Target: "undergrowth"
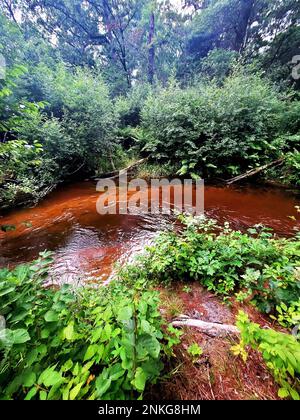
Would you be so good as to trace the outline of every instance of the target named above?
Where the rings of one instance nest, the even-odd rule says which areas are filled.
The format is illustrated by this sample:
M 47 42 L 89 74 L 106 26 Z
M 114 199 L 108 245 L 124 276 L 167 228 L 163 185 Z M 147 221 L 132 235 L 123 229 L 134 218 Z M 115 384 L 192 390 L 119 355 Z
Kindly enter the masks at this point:
M 146 386 L 155 383 L 160 375 L 164 366 L 163 361 L 172 354 L 172 346 L 178 342 L 179 333 L 171 328 L 166 334 L 159 310 L 159 298 L 156 292 L 129 288 L 120 283 L 113 283 L 107 287 L 78 289 L 74 291 L 68 286 L 64 286 L 58 290 L 43 287 L 43 282 L 51 262 L 50 254 L 44 254 L 39 260 L 30 265 L 19 266 L 14 271 L 0 270 L 1 327 L 0 332 L 0 399 L 39 399 L 43 400 L 106 399 L 133 399 L 141 397 Z
M 233 348 L 235 354 L 247 359 L 247 353 L 245 349 L 249 346 L 261 352 L 267 366 L 280 386 L 279 394 L 281 398 L 289 397 L 299 400 L 300 347 L 298 330 L 300 318 L 300 245 L 299 234 L 289 239 L 275 237 L 269 229 L 257 226 L 245 233 L 231 230 L 226 222 L 223 228 L 210 220 L 180 216 L 183 227 L 180 231 L 165 232 L 160 235 L 153 246 L 147 248 L 147 253 L 142 256 L 132 265 L 121 269 L 120 277 L 127 283 L 142 284 L 158 283 L 167 286 L 176 281 L 197 281 L 210 290 L 223 297 L 225 301 L 232 302 L 233 295 L 238 301 L 245 301 L 255 306 L 261 311 L 267 314 L 280 325 L 293 330 L 294 335 L 278 332 L 272 329 L 265 330 L 250 321 L 245 314 L 240 314 L 237 324 L 241 332 L 241 343 Z
M 210 220 L 180 216 L 183 227 L 180 231 L 165 232 L 160 235 L 153 246 L 147 247 L 147 253 L 138 259 L 134 265 L 125 267 L 121 272 L 121 277 L 125 280 L 143 283 L 154 282 L 167 285 L 175 281 L 197 281 L 210 290 L 222 296 L 227 299 L 234 294 L 239 301 L 246 300 L 254 304 L 263 312 L 270 314 L 281 313 L 280 305 L 285 304 L 287 308 L 292 307 L 299 311 L 300 275 L 299 269 L 300 251 L 300 244 L 299 235 L 289 239 L 283 238 L 276 238 L 269 229 L 258 226 L 252 228 L 246 233 L 231 230 L 227 223 L 222 227 Z M 292 327 L 294 317 L 287 318 L 286 322 Z
M 300 372 L 300 343 L 295 336 L 275 331 L 272 329 L 263 329 L 258 324 L 251 322 L 245 313 L 240 312 L 238 316 L 237 325 L 241 333 L 241 339 L 240 343 L 232 348 L 235 355 L 241 355 L 244 361 L 247 362 L 247 346 L 260 351 L 267 366 L 273 374 L 276 381 L 280 386 L 278 394 L 280 398 L 290 397 L 295 400 L 300 400 L 300 382 L 299 378 Z

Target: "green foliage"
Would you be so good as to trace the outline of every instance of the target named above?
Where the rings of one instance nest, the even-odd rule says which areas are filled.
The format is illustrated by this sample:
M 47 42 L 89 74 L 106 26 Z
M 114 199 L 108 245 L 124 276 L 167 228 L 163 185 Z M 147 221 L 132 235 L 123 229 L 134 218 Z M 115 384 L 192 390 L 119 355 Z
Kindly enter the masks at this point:
M 166 351 L 169 356 L 174 356 L 173 347 L 179 344 L 180 342 L 180 338 L 183 334 L 184 333 L 180 330 L 175 328 L 171 325 L 170 324 L 167 330 L 168 334 L 167 338 L 167 342 Z
M 136 281 L 153 281 L 168 284 L 173 281 L 186 280 L 196 280 L 214 292 L 227 297 L 234 292 L 240 290 L 247 293 L 243 296 L 239 296 L 239 301 L 248 298 L 262 311 L 268 313 L 276 313 L 276 307 L 284 302 L 288 306 L 298 300 L 300 288 L 299 268 L 300 242 L 297 238 L 285 239 L 275 239 L 269 231 L 261 227 L 253 228 L 247 234 L 231 230 L 226 223 L 224 227 L 219 226 L 213 221 L 208 221 L 202 218 L 188 218 L 181 216 L 180 220 L 186 225 L 181 232 L 168 232 L 161 234 L 152 247 L 148 247 L 148 253 L 136 262 L 137 266 L 136 276 L 131 273 L 131 267 L 127 268 Z
M 47 253 L 31 265 L 18 267 L 11 271 L 5 269 L 0 271 L 1 330 L 0 335 L 0 399 L 61 399 L 65 400 L 84 399 L 131 399 L 141 396 L 147 384 L 156 382 L 163 367 L 162 359 L 165 354 L 172 355 L 172 345 L 178 342 L 178 335 L 170 330 L 167 335 L 163 333 L 161 316 L 158 310 L 158 296 L 156 292 L 139 290 L 126 287 L 120 283 L 113 283 L 108 287 L 79 290 L 64 286 L 58 291 L 43 286 L 43 281 L 47 275 L 51 255 Z M 7 325 L 3 329 L 3 320 Z
M 19 79 L 27 70 L 22 66 L 15 66 L 8 70 L 7 76 L 5 80 L 0 82 L 0 135 L 1 139 L 0 146 L 0 207 L 10 207 L 19 204 L 26 204 L 34 202 L 43 197 L 50 186 L 56 183 L 57 179 L 57 167 L 54 162 L 43 153 L 43 137 L 36 135 L 37 131 L 41 130 L 40 126 L 43 120 L 41 113 L 44 103 L 33 103 L 26 100 L 18 98 L 14 93 Z M 33 135 L 27 135 L 30 131 Z
M 161 164 L 153 162 L 146 162 L 138 167 L 137 176 L 139 178 L 148 178 L 167 177 L 174 176 L 177 172 L 179 167 L 174 164 L 169 163 L 165 163 Z
M 67 70 L 65 66 L 59 65 L 53 70 L 41 64 L 38 69 L 39 97 L 43 102 L 34 103 L 19 98 L 20 84 L 17 80 L 25 72 L 18 67 L 11 71 L 0 92 L 0 129 L 3 133 L 4 141 L 1 145 L 0 164 L 0 171 L 1 207 L 10 207 L 19 203 L 24 204 L 36 202 L 47 192 L 55 187 L 58 182 L 68 178 L 74 173 L 89 174 L 108 172 L 121 164 L 125 161 L 123 152 L 116 140 L 117 118 L 105 84 L 100 76 L 86 69 L 73 72 Z
M 4 232 L 8 232 L 13 231 L 17 228 L 16 227 L 15 225 L 1 225 L 1 230 Z
M 7 68 L 5 74 L 5 78 L 0 80 L 0 133 L 4 133 L 0 136 L 5 140 L 9 131 L 13 128 L 15 124 L 23 118 L 30 117 L 38 112 L 39 109 L 42 104 L 37 104 L 30 102 L 25 99 L 20 99 L 13 94 L 17 83 L 21 76 L 23 76 L 28 70 L 26 66 L 22 65 L 15 65 L 10 68 Z
M 250 322 L 248 317 L 245 313 L 240 312 L 237 319 L 237 325 L 241 333 L 241 339 L 240 343 L 232 348 L 235 355 L 241 355 L 246 362 L 247 358 L 246 347 L 249 346 L 261 352 L 267 366 L 273 374 L 275 379 L 280 386 L 278 394 L 281 398 L 290 397 L 295 400 L 299 400 L 300 384 L 299 378 L 300 370 L 300 344 L 294 336 L 282 333 L 269 329 L 263 329 L 257 324 Z
M 44 157 L 42 145 L 36 141 L 29 145 L 25 140 L 14 140 L 6 143 L 0 143 L 0 208 L 8 207 L 19 204 L 25 204 L 34 202 L 42 198 L 50 184 L 56 181 L 55 171 L 58 169 L 52 161 Z
M 190 345 L 187 350 L 188 353 L 192 358 L 194 362 L 203 354 L 203 349 L 196 343 L 194 343 Z
M 299 54 L 299 40 L 300 34 L 298 22 L 300 14 L 299 3 L 295 0 L 278 1 L 266 0 L 210 0 L 212 1 L 194 2 L 194 7 L 200 9 L 193 16 L 188 28 L 188 37 L 186 43 L 186 48 L 180 58 L 179 67 L 181 78 L 193 79 L 195 74 L 202 74 L 202 63 L 206 61 L 206 57 L 217 48 L 218 50 L 222 49 L 229 53 L 235 53 L 240 62 L 253 66 L 253 71 L 263 70 L 266 75 L 278 84 L 281 88 L 286 89 L 288 85 L 299 89 L 299 81 L 294 80 L 291 76 L 291 62 L 293 57 Z M 188 67 L 189 71 L 184 71 Z
M 40 67 L 41 75 L 41 88 L 44 100 L 48 102 L 46 110 L 49 113 L 53 112 L 56 117 L 60 119 L 61 128 L 57 119 L 51 122 L 53 135 L 45 141 L 46 147 L 50 156 L 60 160 L 62 167 L 72 160 L 73 171 L 82 166 L 86 172 L 101 171 L 101 166 L 112 159 L 116 145 L 115 139 L 116 135 L 117 121 L 112 102 L 109 97 L 108 88 L 99 74 L 86 68 L 77 69 L 73 72 L 69 71 L 64 65 L 60 64 L 53 70 L 44 67 Z
M 233 68 L 236 63 L 237 55 L 234 51 L 230 51 L 222 49 L 215 49 L 210 51 L 206 58 L 202 60 L 201 65 L 201 77 L 206 76 L 211 79 L 215 79 L 218 84 L 222 84 L 225 79 L 231 72 Z
M 150 85 L 146 84 L 140 84 L 135 86 L 128 92 L 126 96 L 120 96 L 115 99 L 115 110 L 117 114 L 120 121 L 120 128 L 131 127 L 137 127 L 140 123 L 140 113 L 143 106 L 151 89 Z
M 294 185 L 299 186 L 300 184 L 300 152 L 296 151 L 287 154 L 283 171 L 285 173 L 284 177 L 284 181 Z
M 192 292 L 192 288 L 186 285 L 182 288 L 182 291 L 185 293 L 191 293 Z
M 258 76 L 248 76 L 241 74 L 236 74 L 226 79 L 223 86 L 217 86 L 214 82 L 203 84 L 183 90 L 173 83 L 167 88 L 154 95 L 150 95 L 142 111 L 142 118 L 143 128 L 148 132 L 148 137 L 143 149 L 149 151 L 158 159 L 163 161 L 171 158 L 175 162 L 182 161 L 181 175 L 196 172 L 205 177 L 224 175 L 230 176 L 239 172 L 255 167 L 278 156 L 280 152 L 274 139 L 283 131 L 283 119 L 284 113 L 289 106 L 288 102 L 284 102 L 274 88 Z M 235 170 L 231 169 L 234 162 Z
M 276 306 L 277 318 L 277 322 L 284 327 L 290 328 L 296 326 L 299 330 L 300 324 L 300 299 L 296 302 L 291 302 L 288 307 L 285 303 L 282 303 Z

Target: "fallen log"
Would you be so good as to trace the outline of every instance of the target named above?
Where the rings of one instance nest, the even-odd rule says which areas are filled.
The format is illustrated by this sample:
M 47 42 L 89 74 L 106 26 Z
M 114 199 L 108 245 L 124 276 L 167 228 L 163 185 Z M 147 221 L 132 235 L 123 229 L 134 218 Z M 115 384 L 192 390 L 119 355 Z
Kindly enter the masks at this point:
M 97 181 L 101 180 L 102 179 L 114 179 L 126 173 L 140 165 L 148 160 L 149 157 L 146 157 L 135 162 L 129 166 L 121 170 L 115 171 L 108 173 L 104 174 L 94 179 Z
M 267 164 L 253 169 L 245 173 L 225 181 L 226 185 L 230 185 L 237 182 L 247 178 L 252 177 L 272 167 L 281 165 L 284 161 L 284 158 L 282 158 Z
M 201 321 L 203 320 L 189 318 L 184 315 L 180 315 L 179 317 L 174 320 L 171 324 L 175 327 L 194 327 L 198 329 L 203 333 L 211 337 L 218 337 L 237 336 L 240 334 L 239 330 L 236 326 L 227 324 L 223 324 Z

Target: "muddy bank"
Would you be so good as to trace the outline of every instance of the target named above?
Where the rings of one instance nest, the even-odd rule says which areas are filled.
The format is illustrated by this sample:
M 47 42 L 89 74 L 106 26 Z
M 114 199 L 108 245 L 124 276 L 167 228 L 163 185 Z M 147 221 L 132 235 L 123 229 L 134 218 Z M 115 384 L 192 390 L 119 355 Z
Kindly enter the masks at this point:
M 230 348 L 236 343 L 234 338 L 214 338 L 200 332 L 196 328 L 186 327 L 182 329 L 181 343 L 175 347 L 175 357 L 167 370 L 173 372 L 151 389 L 145 398 L 171 400 L 256 400 L 278 400 L 278 387 L 259 353 L 253 350 L 249 351 L 247 362 L 245 364 L 240 358 L 233 355 Z M 234 324 L 237 312 L 240 308 L 247 313 L 252 321 L 259 323 L 263 327 L 272 327 L 268 317 L 258 312 L 254 307 L 239 304 L 232 299 L 230 304 L 224 304 L 221 299 L 212 294 L 197 283 L 188 284 L 188 291 L 186 291 L 186 283 L 179 283 L 168 289 L 160 288 L 161 299 L 163 303 L 162 312 L 166 320 L 170 322 L 175 314 L 180 312 L 194 318 L 198 318 L 204 321 L 226 324 Z M 194 343 L 198 344 L 203 351 L 202 355 L 194 359 L 189 354 L 187 350 Z

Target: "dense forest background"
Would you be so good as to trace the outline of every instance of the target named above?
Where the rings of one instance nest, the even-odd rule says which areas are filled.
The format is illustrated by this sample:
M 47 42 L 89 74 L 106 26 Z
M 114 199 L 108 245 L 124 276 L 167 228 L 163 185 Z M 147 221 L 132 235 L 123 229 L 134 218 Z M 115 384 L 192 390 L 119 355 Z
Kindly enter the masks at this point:
M 49 192 L 61 181 L 104 173 L 120 168 L 140 156 L 150 156 L 149 162 L 144 168 L 144 174 L 201 176 L 207 179 L 228 178 L 283 157 L 285 162 L 279 168 L 268 171 L 267 176 L 298 186 L 300 164 L 299 141 L 300 116 L 298 64 L 300 60 L 300 3 L 295 0 L 206 0 L 202 1 L 98 0 L 0 0 L 0 52 L 6 63 L 6 73 L 0 81 L 0 207 L 6 207 L 36 201 Z

